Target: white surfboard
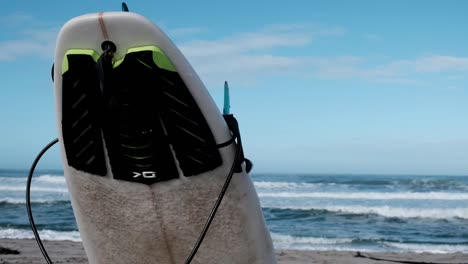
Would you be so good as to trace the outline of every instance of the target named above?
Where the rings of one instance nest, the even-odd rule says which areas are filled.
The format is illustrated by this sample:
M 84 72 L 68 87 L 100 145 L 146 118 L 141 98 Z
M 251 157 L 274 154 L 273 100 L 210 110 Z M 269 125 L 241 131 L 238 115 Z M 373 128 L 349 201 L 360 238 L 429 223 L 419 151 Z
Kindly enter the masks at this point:
M 84 15 L 73 19 L 64 25 L 59 34 L 56 48 L 54 73 L 57 120 L 64 170 L 74 212 L 89 263 L 184 263 L 200 233 L 233 163 L 235 144 L 220 148 L 215 145 L 228 141 L 232 136 L 221 114 L 200 79 L 180 51 L 160 29 L 143 16 L 128 12 L 107 12 Z M 244 163 L 241 171 L 235 174 L 205 239 L 192 263 L 263 263 L 267 264 L 276 263 L 271 239 L 264 220 L 257 195 Z M 101 45 L 105 41 L 111 41 L 116 47 L 111 63 L 104 66 L 99 59 L 103 52 Z

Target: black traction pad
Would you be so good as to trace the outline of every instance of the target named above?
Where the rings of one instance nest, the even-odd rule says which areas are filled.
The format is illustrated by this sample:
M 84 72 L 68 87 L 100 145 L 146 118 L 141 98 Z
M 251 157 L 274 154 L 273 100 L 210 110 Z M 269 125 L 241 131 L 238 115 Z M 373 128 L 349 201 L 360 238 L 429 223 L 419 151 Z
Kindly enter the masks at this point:
M 93 132 L 88 139 L 97 144 L 90 153 L 102 156 L 103 143 L 101 134 L 102 130 L 113 174 L 115 179 L 150 184 L 179 177 L 177 164 L 185 176 L 191 176 L 212 170 L 221 165 L 222 160 L 210 129 L 202 113 L 185 84 L 177 72 L 159 68 L 153 60 L 152 51 L 144 50 L 127 54 L 122 63 L 110 72 L 104 87 L 105 100 L 102 95 L 97 73 L 91 73 L 96 65 L 91 56 L 81 55 L 68 55 L 69 70 L 63 74 L 63 124 L 65 147 L 69 164 L 76 169 L 99 175 L 105 174 L 105 163 L 103 158 L 97 160 L 93 167 L 76 158 L 76 150 L 71 144 L 80 132 L 71 127 L 66 128 L 64 124 L 75 124 L 80 118 L 80 113 L 71 109 L 70 102 L 78 100 L 83 94 L 90 99 L 83 107 L 84 111 L 88 111 L 89 119 L 79 121 L 86 127 L 92 124 Z M 74 94 L 65 91 L 72 90 L 74 82 L 89 79 L 84 88 Z M 71 74 L 73 69 L 79 69 L 82 74 Z M 75 137 L 65 136 L 66 129 Z M 98 164 L 103 171 L 96 173 Z
M 62 120 L 63 138 L 68 164 L 78 170 L 82 170 L 89 173 L 103 176 L 106 175 L 106 168 L 99 120 L 102 111 L 98 108 L 101 104 L 98 84 L 98 80 L 95 69 L 95 62 L 91 56 L 82 54 L 68 54 L 67 57 L 69 68 L 63 75 L 62 92 Z

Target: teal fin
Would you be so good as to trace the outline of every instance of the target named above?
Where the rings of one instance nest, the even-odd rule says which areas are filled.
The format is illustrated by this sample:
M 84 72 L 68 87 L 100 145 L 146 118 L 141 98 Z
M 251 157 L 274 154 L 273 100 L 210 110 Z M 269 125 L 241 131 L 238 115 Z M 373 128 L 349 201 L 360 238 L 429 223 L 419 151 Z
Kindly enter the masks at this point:
M 230 113 L 230 102 L 229 91 L 229 87 L 227 81 L 225 81 L 224 86 L 224 102 L 223 115 L 229 115 Z

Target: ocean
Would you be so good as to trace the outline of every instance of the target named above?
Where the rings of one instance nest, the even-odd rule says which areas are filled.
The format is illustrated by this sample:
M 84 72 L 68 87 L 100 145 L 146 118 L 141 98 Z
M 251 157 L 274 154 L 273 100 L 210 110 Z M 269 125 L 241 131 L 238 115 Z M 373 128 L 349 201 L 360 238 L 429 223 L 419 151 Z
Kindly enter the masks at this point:
M 337 174 L 333 175 L 309 174 L 253 174 L 252 176 L 274 244 L 276 249 L 321 250 L 343 250 L 373 252 L 424 252 L 439 253 L 468 252 L 468 176 L 380 175 Z M 80 241 L 64 178 L 62 171 L 38 171 L 34 177 L 31 193 L 33 214 L 42 239 L 47 240 L 63 240 Z M 33 238 L 25 208 L 25 190 L 27 171 L 0 170 L 0 238 Z

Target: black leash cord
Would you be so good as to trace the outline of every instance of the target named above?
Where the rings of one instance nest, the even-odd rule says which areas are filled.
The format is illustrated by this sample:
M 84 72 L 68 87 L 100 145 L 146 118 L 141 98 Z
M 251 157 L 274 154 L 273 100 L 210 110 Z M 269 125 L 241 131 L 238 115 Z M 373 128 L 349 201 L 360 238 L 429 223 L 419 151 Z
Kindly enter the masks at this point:
M 51 147 L 58 142 L 57 138 L 53 140 L 47 145 L 46 145 L 36 157 L 30 169 L 29 174 L 27 179 L 26 196 L 26 204 L 29 221 L 36 240 L 41 251 L 45 259 L 48 264 L 52 264 L 53 263 L 47 253 L 43 245 L 35 225 L 34 220 L 32 214 L 30 198 L 30 191 L 33 173 L 37 164 L 45 152 Z
M 371 260 L 382 261 L 392 262 L 396 263 L 413 264 L 468 264 L 468 263 L 450 263 L 444 262 L 446 263 L 436 262 L 426 262 L 416 261 L 400 260 L 396 260 L 381 258 L 374 257 L 366 255 L 364 255 L 358 251 L 355 256 L 355 257 L 371 259 Z
M 240 133 L 234 132 L 236 134 L 233 136 L 237 137 L 237 145 L 235 154 L 233 162 L 229 173 L 227 177 L 220 193 L 211 211 L 207 221 L 194 246 L 190 254 L 186 259 L 185 264 L 190 264 L 197 252 L 205 236 L 218 209 L 230 183 L 234 173 L 235 168 L 239 159 L 242 148 L 242 144 L 241 140 Z

